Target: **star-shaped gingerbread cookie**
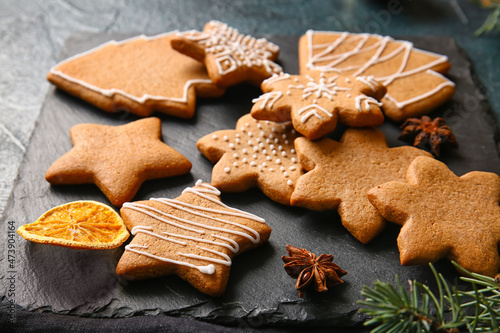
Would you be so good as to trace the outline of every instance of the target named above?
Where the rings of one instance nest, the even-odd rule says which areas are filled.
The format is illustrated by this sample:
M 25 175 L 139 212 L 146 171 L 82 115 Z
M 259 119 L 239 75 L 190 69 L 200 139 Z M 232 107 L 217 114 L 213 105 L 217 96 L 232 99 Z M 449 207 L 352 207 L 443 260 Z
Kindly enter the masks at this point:
M 197 142 L 198 149 L 211 161 L 217 164 L 213 167 L 211 184 L 224 192 L 240 192 L 256 186 L 260 188 L 264 194 L 275 201 L 286 205 L 290 205 L 290 197 L 294 189 L 296 181 L 302 173 L 294 147 L 294 141 L 298 134 L 289 123 L 277 123 L 266 121 L 257 121 L 248 114 L 239 119 L 236 126 L 236 130 L 221 130 L 205 136 Z
M 55 161 L 47 171 L 45 177 L 47 181 L 54 185 L 95 183 L 107 197 L 114 206 L 121 206 L 124 202 L 132 200 L 142 183 L 147 180 L 180 175 L 188 173 L 191 168 L 191 163 L 181 154 L 161 141 L 161 121 L 157 118 L 146 118 L 120 126 L 110 126 L 94 124 L 80 124 L 73 126 L 70 130 L 70 136 L 74 146 L 71 150 Z
M 233 257 L 247 250 L 258 246 L 268 240 L 271 230 L 262 218 L 228 206 L 221 202 L 219 191 L 211 185 L 198 181 L 195 187 L 185 189 L 180 197 L 173 199 L 160 198 L 124 204 L 120 212 L 126 225 L 135 236 L 129 245 L 127 245 L 116 269 L 117 274 L 127 279 L 136 280 L 176 274 L 207 295 L 218 296 L 224 293 L 227 283 Z
M 373 187 L 392 180 L 404 180 L 406 170 L 416 156 L 431 156 L 430 154 L 417 148 L 407 146 L 394 148 L 388 148 L 384 135 L 381 131 L 372 128 L 358 129 L 349 128 L 344 134 L 340 142 L 326 138 L 316 141 L 311 141 L 305 138 L 299 138 L 295 140 L 295 145 L 302 167 L 308 172 L 299 178 L 291 198 L 291 204 L 319 211 L 337 208 L 344 227 L 357 239 L 363 243 L 367 243 L 379 233 L 385 225 L 385 221 L 368 200 L 366 193 Z
M 387 220 L 402 225 L 398 240 L 401 261 L 402 265 L 426 264 L 445 257 L 456 262 L 464 268 L 470 271 L 494 277 L 500 270 L 499 246 L 500 242 L 500 177 L 494 173 L 482 172 L 471 172 L 458 177 L 441 162 L 427 157 L 417 157 L 408 168 L 405 182 L 390 182 L 376 187 L 368 192 L 369 200 Z
M 386 91 L 385 87 L 370 77 L 348 77 L 340 76 L 334 73 L 320 73 L 315 75 L 298 75 L 280 74 L 264 81 L 261 86 L 262 90 L 265 94 L 253 100 L 254 104 L 251 111 L 252 116 L 257 119 L 279 122 L 291 120 L 295 129 L 308 138 L 313 140 L 322 137 L 335 129 L 338 121 L 347 125 L 354 127 L 379 126 L 384 122 L 384 117 L 380 108 L 382 104 L 378 101 L 383 97 Z
M 282 68 L 274 62 L 278 58 L 279 47 L 263 38 L 257 39 L 251 36 L 241 34 L 235 29 L 221 22 L 211 21 L 205 25 L 203 32 L 191 31 L 181 33 L 171 41 L 172 47 L 176 50 L 197 60 L 204 63 L 210 77 L 218 86 L 227 87 L 242 82 L 249 82 L 258 85 L 265 79 L 271 77 L 274 73 L 282 73 Z
M 122 110 L 141 116 L 148 116 L 157 111 L 181 118 L 191 118 L 195 111 L 196 97 L 217 97 L 223 94 L 224 90 L 214 84 L 208 75 L 204 66 L 195 60 L 172 49 L 170 42 L 177 32 L 172 32 L 150 37 L 140 36 L 118 42 L 110 41 L 86 52 L 78 54 L 63 61 L 52 68 L 47 77 L 50 82 L 59 88 L 88 102 L 108 112 L 114 112 Z

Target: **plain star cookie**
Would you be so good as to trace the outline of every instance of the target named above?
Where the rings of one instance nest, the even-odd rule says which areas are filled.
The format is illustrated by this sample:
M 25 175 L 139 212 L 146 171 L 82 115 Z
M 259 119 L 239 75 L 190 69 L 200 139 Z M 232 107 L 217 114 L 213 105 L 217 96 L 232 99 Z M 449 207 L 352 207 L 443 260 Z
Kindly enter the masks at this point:
M 343 226 L 357 239 L 363 243 L 367 243 L 377 235 L 385 226 L 385 221 L 368 200 L 366 193 L 373 187 L 392 180 L 404 180 L 406 170 L 415 157 L 432 155 L 417 148 L 407 146 L 394 148 L 388 148 L 384 135 L 381 131 L 372 128 L 356 129 L 351 128 L 345 132 L 340 142 L 326 138 L 316 141 L 311 141 L 305 138 L 299 138 L 295 140 L 295 146 L 302 168 L 308 172 L 299 178 L 291 198 L 292 205 L 320 211 L 331 209 L 337 209 L 342 221 Z
M 257 121 L 248 114 L 239 119 L 234 130 L 221 130 L 205 136 L 197 142 L 197 147 L 212 163 L 216 163 L 212 171 L 211 184 L 224 192 L 239 192 L 247 190 L 253 187 L 258 187 L 270 198 L 275 201 L 290 206 L 290 197 L 294 189 L 297 180 L 302 173 L 294 147 L 294 141 L 298 134 L 289 123 L 277 123 L 266 121 Z
M 157 111 L 181 118 L 191 118 L 195 111 L 196 97 L 220 97 L 225 91 L 216 86 L 209 77 L 203 65 L 191 58 L 181 54 L 172 49 L 170 42 L 176 32 L 171 32 L 151 37 L 141 36 L 118 42 L 111 41 L 86 52 L 74 56 L 61 62 L 51 69 L 47 77 L 50 82 L 59 88 L 88 102 L 108 112 L 126 111 L 141 116 L 148 116 Z
M 482 172 L 471 172 L 458 177 L 441 162 L 427 157 L 417 157 L 408 169 L 405 182 L 390 182 L 376 187 L 368 192 L 369 200 L 387 220 L 402 225 L 398 240 L 401 264 L 406 265 L 423 265 L 445 257 L 456 262 L 466 270 L 494 277 L 499 272 L 500 266 L 499 246 L 500 242 L 500 177 L 494 173 Z
M 279 47 L 263 38 L 257 39 L 251 36 L 241 34 L 235 29 L 230 27 L 226 24 L 216 21 L 210 21 L 205 26 L 203 31 L 188 31 L 177 35 L 171 42 L 174 49 L 201 62 L 205 65 L 211 79 L 218 85 L 222 87 L 227 87 L 242 82 L 248 82 L 258 85 L 265 79 L 271 77 L 274 73 L 282 73 L 282 68 L 274 62 L 278 58 Z
M 126 225 L 135 237 L 126 247 L 116 269 L 117 274 L 127 279 L 137 280 L 175 274 L 188 282 L 201 292 L 211 296 L 218 296 L 224 293 L 228 280 L 233 257 L 249 249 L 257 247 L 268 240 L 271 230 L 266 224 L 265 220 L 252 214 L 230 207 L 221 202 L 219 191 L 211 185 L 198 181 L 195 187 L 185 189 L 180 197 L 173 199 L 160 198 L 124 204 L 120 212 Z
M 265 94 L 253 100 L 254 104 L 251 110 L 252 117 L 261 120 L 269 120 L 277 122 L 292 121 L 293 127 L 300 133 L 310 139 L 317 139 L 333 131 L 338 121 L 349 126 L 356 127 L 378 126 L 382 124 L 384 120 L 379 101 L 386 92 L 386 88 L 370 77 L 366 78 L 358 77 L 345 77 L 332 73 L 322 73 L 314 75 L 294 75 L 284 74 L 276 75 L 262 83 L 261 88 Z
M 443 76 L 451 66 L 446 56 L 414 48 L 412 42 L 395 40 L 390 37 L 364 33 L 360 34 L 341 32 L 314 31 L 310 30 L 299 40 L 299 52 L 300 74 L 309 74 L 316 71 L 334 72 L 338 74 L 356 76 L 372 76 L 387 87 L 387 93 L 383 99 L 383 109 L 386 116 L 395 121 L 399 122 L 411 117 L 418 117 L 431 111 L 448 100 L 454 94 L 454 83 Z
M 55 161 L 47 171 L 45 177 L 47 181 L 54 185 L 61 185 L 95 183 L 107 197 L 114 206 L 121 206 L 124 202 L 132 200 L 142 183 L 147 180 L 180 175 L 188 173 L 191 168 L 191 163 L 181 154 L 161 141 L 161 121 L 157 118 L 146 118 L 120 126 L 109 126 L 94 124 L 80 124 L 73 126 L 70 130 L 70 136 L 74 146 L 71 150 Z

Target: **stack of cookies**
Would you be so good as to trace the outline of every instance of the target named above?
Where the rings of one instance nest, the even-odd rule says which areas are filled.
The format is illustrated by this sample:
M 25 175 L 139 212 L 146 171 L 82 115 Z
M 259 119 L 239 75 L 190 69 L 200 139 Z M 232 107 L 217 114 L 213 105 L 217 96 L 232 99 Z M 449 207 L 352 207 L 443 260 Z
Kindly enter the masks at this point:
M 492 173 L 474 172 L 458 177 L 428 152 L 412 146 L 389 148 L 382 130 L 374 128 L 387 121 L 401 123 L 409 118 L 425 115 L 448 100 L 454 94 L 454 83 L 444 76 L 451 66 L 445 56 L 414 48 L 412 43 L 380 35 L 308 31 L 299 41 L 299 75 L 286 74 L 277 63 L 279 48 L 274 43 L 243 34 L 221 22 L 210 21 L 202 31 L 173 32 L 152 37 L 141 36 L 120 42 L 110 42 L 61 62 L 50 71 L 47 79 L 58 87 L 108 112 L 123 110 L 146 118 L 156 111 L 183 118 L 193 117 L 197 97 L 220 97 L 229 86 L 245 82 L 260 86 L 263 94 L 253 99 L 253 107 L 231 129 L 223 129 L 201 137 L 196 146 L 214 165 L 210 184 L 199 182 L 176 199 L 156 198 L 147 201 L 131 202 L 144 180 L 184 174 L 190 172 L 191 162 L 161 141 L 161 124 L 159 118 L 147 118 L 117 127 L 88 124 L 76 125 L 70 132 L 74 147 L 51 166 L 45 177 L 52 184 L 95 183 L 115 206 L 121 206 L 121 216 L 134 237 L 118 264 L 117 273 L 129 279 L 143 279 L 176 273 L 207 295 L 217 296 L 225 292 L 232 256 L 268 241 L 271 231 L 262 218 L 227 206 L 221 202 L 220 192 L 241 192 L 256 186 L 272 200 L 284 205 L 297 206 L 318 211 L 337 209 L 343 225 L 358 241 L 365 244 L 381 233 L 387 221 L 402 225 L 398 243 L 402 265 L 425 264 L 444 257 L 455 261 L 467 270 L 492 276 L 500 270 L 498 247 L 500 240 L 500 177 Z M 329 138 L 339 123 L 346 128 L 339 142 Z

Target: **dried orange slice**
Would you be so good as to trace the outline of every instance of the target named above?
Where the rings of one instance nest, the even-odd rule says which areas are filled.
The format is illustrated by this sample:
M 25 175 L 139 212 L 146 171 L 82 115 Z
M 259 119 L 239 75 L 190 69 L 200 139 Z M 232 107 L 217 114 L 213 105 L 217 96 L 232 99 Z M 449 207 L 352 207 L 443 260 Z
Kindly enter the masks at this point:
M 120 216 L 115 210 L 108 206 L 95 201 L 75 201 L 55 207 L 46 212 L 33 223 L 24 225 L 18 228 L 17 232 L 24 238 L 31 241 L 39 243 L 56 245 L 78 249 L 108 249 L 118 247 L 129 237 L 129 233 Z

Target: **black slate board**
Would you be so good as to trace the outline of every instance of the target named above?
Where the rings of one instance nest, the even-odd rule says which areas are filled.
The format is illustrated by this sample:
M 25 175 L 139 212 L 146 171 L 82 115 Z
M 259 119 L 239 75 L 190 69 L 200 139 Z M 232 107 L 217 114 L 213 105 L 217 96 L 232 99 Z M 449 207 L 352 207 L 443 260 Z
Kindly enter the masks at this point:
M 335 211 L 321 213 L 283 206 L 273 202 L 256 189 L 238 194 L 223 194 L 224 203 L 263 216 L 273 230 L 269 243 L 235 258 L 226 294 L 218 298 L 206 297 L 176 276 L 132 283 L 119 280 L 113 272 L 124 248 L 103 251 L 75 250 L 31 243 L 17 236 L 11 237 L 15 245 L 14 262 L 7 261 L 7 242 L 0 242 L 1 286 L 0 295 L 7 295 L 13 286 L 16 295 L 2 298 L 3 306 L 10 300 L 31 311 L 60 313 L 89 317 L 123 317 L 135 315 L 165 315 L 192 317 L 211 322 L 248 327 L 305 323 L 309 325 L 359 325 L 365 317 L 356 310 L 363 284 L 371 285 L 375 280 L 393 281 L 396 274 L 404 281 L 413 279 L 432 284 L 433 279 L 429 267 L 404 267 L 400 265 L 396 239 L 399 227 L 391 224 L 368 245 L 361 245 L 343 228 Z M 44 173 L 55 160 L 71 148 L 68 129 L 79 123 L 122 125 L 138 118 L 126 113 L 108 114 L 51 87 L 47 95 L 2 221 L 2 230 L 6 236 L 10 220 L 15 227 L 32 222 L 50 207 L 75 200 L 91 199 L 109 203 L 94 185 L 50 186 L 44 179 Z M 457 91 L 453 99 L 432 114 L 445 116 L 456 135 L 461 149 L 442 153 L 441 159 L 458 175 L 474 170 L 500 173 L 500 163 L 495 136 L 496 124 L 490 113 L 489 106 L 471 75 L 470 62 L 451 38 L 411 37 L 416 46 L 447 55 L 453 65 L 449 77 L 456 82 Z M 221 99 L 199 100 L 195 117 L 188 121 L 157 114 L 162 120 L 164 142 L 181 152 L 194 164 L 190 175 L 147 182 L 141 188 L 135 199 L 140 200 L 162 196 L 172 198 L 177 197 L 185 187 L 192 186 L 197 179 L 210 180 L 212 164 L 197 151 L 194 143 L 204 135 L 220 129 L 233 129 L 238 118 L 250 111 L 252 99 L 260 95 L 259 88 L 245 85 L 230 88 Z M 318 253 L 333 253 L 336 263 L 349 272 L 344 284 L 324 294 L 308 294 L 301 300 L 293 287 L 294 281 L 285 274 L 280 257 L 285 253 L 285 245 L 289 243 Z M 280 61 L 286 72 L 297 73 L 297 36 L 267 36 L 281 47 Z M 68 40 L 63 58 L 88 49 L 110 39 L 121 39 L 128 36 L 96 34 L 82 34 Z M 399 131 L 397 125 L 387 121 L 380 129 L 386 134 L 390 146 L 404 145 L 397 138 Z M 457 280 L 457 275 L 449 262 L 443 260 L 437 263 L 437 268 L 452 282 Z M 338 140 L 344 129 L 340 128 L 330 136 Z

